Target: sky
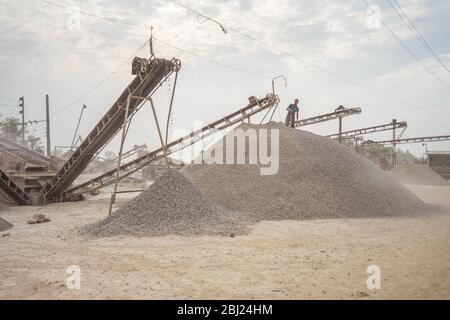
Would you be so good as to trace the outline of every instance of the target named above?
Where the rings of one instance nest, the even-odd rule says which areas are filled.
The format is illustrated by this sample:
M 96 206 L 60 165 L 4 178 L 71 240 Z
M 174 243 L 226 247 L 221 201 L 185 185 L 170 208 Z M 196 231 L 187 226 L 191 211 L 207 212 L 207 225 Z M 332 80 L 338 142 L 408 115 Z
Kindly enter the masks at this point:
M 311 0 L 219 0 L 179 0 L 179 4 L 168 0 L 102 0 L 80 1 L 54 0 L 50 1 L 36 0 L 10 1 L 0 0 L 0 113 L 2 118 L 20 115 L 12 100 L 25 96 L 25 120 L 45 120 L 45 94 L 50 97 L 52 147 L 71 145 L 82 105 L 87 105 L 78 133 L 85 137 L 131 81 L 131 60 L 134 56 L 149 57 L 149 47 L 144 45 L 153 26 L 155 54 L 162 58 L 179 58 L 182 64 L 177 84 L 170 133 L 175 135 L 183 130 L 193 131 L 195 123 L 207 124 L 246 105 L 249 96 L 263 97 L 271 91 L 271 79 L 281 74 L 287 78 L 287 87 L 282 81 L 276 80 L 276 90 L 281 100 L 281 110 L 274 120 L 284 119 L 286 107 L 296 98 L 300 98 L 300 117 L 308 117 L 330 112 L 340 105 L 362 108 L 362 114 L 344 119 L 344 131 L 388 123 L 395 119 L 409 122 L 403 137 L 450 135 L 450 73 L 445 67 L 450 68 L 450 0 L 396 0 L 444 66 L 423 47 L 405 22 L 386 0 L 315 1 Z M 152 149 L 160 145 L 150 108 L 147 104 L 135 116 L 124 149 L 130 149 L 133 145 L 145 143 Z M 165 123 L 173 83 L 173 79 L 156 93 L 155 101 L 161 123 Z M 337 133 L 338 123 L 334 121 L 302 128 L 318 134 Z M 399 147 L 422 157 L 425 147 L 420 144 L 408 144 Z M 450 142 L 427 143 L 428 150 L 450 150 Z M 46 127 L 42 123 L 28 126 L 29 132 L 44 137 Z M 392 138 L 392 133 L 386 132 L 367 136 L 371 140 L 385 140 Z M 223 32 L 218 24 L 184 7 L 191 8 L 222 24 L 228 33 Z M 116 138 L 104 150 L 119 151 Z

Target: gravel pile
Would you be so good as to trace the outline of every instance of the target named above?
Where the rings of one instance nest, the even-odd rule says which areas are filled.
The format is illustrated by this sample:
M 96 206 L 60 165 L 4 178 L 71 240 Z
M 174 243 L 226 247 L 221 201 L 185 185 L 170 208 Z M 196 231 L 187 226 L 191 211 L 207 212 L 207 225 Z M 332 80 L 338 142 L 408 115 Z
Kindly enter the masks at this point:
M 449 186 L 448 182 L 438 174 L 425 165 L 415 164 L 400 166 L 394 169 L 389 172 L 394 178 L 404 184 L 417 185 L 444 186 Z
M 278 174 L 270 176 L 260 176 L 260 165 L 191 165 L 182 172 L 216 203 L 241 213 L 241 218 L 246 217 L 254 221 L 266 220 L 362 217 L 395 216 L 421 214 L 435 210 L 419 199 L 398 182 L 375 165 L 349 148 L 330 139 L 301 130 L 288 128 L 282 124 L 272 123 L 261 126 L 242 124 L 241 129 L 278 129 L 280 136 L 280 166 Z
M 212 203 L 202 192 L 180 173 L 174 170 L 170 171 L 159 177 L 148 189 L 113 213 L 108 218 L 95 224 L 87 226 L 84 231 L 92 235 L 100 236 L 129 235 L 158 235 L 177 234 L 181 235 L 216 234 L 231 236 L 244 230 L 235 222 L 233 214 L 228 210 L 220 208 Z
M 5 220 L 0 217 L 0 232 L 6 231 L 7 230 L 11 228 L 12 228 L 13 225 L 9 223 L 9 222 Z

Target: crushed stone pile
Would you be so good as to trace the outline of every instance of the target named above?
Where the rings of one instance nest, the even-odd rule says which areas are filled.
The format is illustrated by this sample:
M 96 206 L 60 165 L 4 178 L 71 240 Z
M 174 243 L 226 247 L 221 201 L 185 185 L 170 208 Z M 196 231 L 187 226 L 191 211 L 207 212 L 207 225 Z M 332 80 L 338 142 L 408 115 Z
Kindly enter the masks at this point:
M 149 188 L 114 212 L 104 220 L 92 225 L 86 226 L 84 232 L 93 235 L 100 236 L 129 235 L 141 235 L 145 236 L 176 234 L 182 235 L 217 234 L 230 236 L 239 233 L 243 230 L 234 219 L 232 212 L 218 207 L 209 200 L 202 192 L 180 173 L 174 170 L 170 170 L 158 178 Z
M 398 182 L 367 159 L 345 146 L 325 137 L 301 130 L 288 128 L 282 124 L 272 122 L 262 126 L 242 124 L 237 128 L 258 130 L 263 129 L 272 130 L 279 129 L 279 145 L 280 161 L 278 174 L 269 176 L 260 175 L 260 165 L 217 164 L 207 165 L 191 165 L 183 170 L 184 174 L 217 204 L 239 212 L 253 221 L 293 219 L 312 219 L 362 217 L 397 216 L 422 214 L 436 209 L 423 202 Z M 226 157 L 226 138 L 222 138 L 224 157 Z M 238 152 L 235 147 L 234 152 Z
M 394 178 L 404 184 L 415 185 L 445 186 L 449 186 L 449 182 L 429 168 L 427 165 L 413 164 L 408 165 L 400 166 L 394 169 L 389 172 Z
M 43 214 L 36 214 L 34 215 L 33 215 L 32 219 L 27 220 L 27 224 L 39 224 L 46 223 L 51 221 L 51 219 L 50 219 Z
M 13 225 L 7 221 L 3 219 L 0 216 L 0 232 L 6 231 L 7 230 L 11 228 L 12 228 Z

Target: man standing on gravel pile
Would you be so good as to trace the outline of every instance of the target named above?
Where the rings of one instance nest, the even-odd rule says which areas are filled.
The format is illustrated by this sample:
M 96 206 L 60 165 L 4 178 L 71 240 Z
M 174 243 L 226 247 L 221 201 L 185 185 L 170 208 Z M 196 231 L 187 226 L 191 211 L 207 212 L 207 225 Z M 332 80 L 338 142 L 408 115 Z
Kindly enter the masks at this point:
M 298 121 L 299 111 L 298 102 L 299 104 L 299 99 L 295 99 L 294 103 L 289 105 L 287 109 L 288 113 L 286 117 L 285 124 L 287 126 L 291 126 L 289 127 L 294 128 L 295 121 Z

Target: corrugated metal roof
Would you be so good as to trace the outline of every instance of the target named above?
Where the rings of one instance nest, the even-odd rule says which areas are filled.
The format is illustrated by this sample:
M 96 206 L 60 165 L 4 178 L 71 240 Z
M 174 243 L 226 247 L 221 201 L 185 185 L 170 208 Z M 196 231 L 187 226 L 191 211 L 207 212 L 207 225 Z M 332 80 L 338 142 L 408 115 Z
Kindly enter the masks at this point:
M 21 145 L 9 139 L 4 137 L 0 137 L 0 148 L 26 161 L 26 162 L 43 165 L 48 165 L 50 161 L 46 156 L 28 148 Z

